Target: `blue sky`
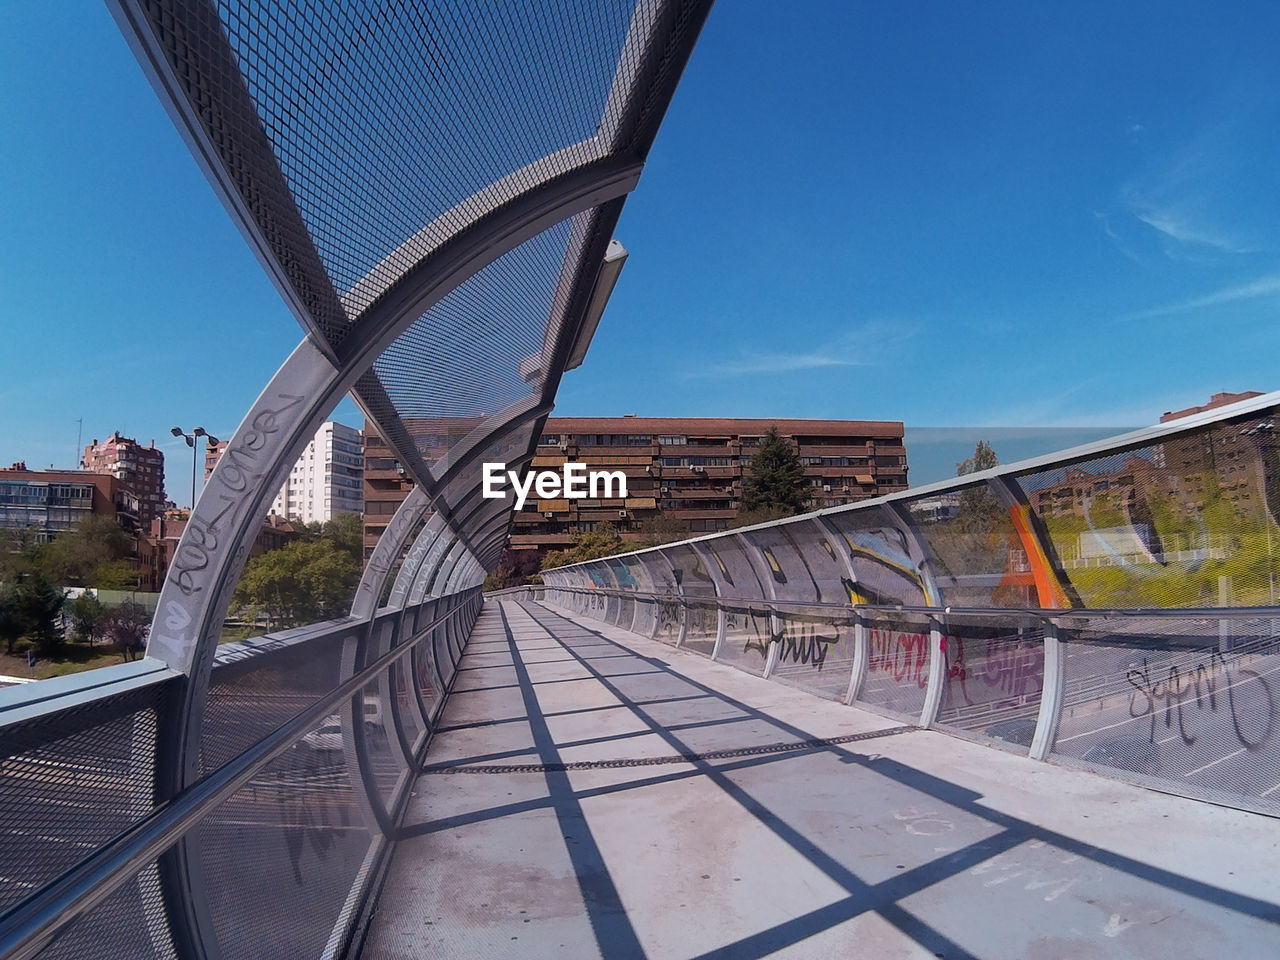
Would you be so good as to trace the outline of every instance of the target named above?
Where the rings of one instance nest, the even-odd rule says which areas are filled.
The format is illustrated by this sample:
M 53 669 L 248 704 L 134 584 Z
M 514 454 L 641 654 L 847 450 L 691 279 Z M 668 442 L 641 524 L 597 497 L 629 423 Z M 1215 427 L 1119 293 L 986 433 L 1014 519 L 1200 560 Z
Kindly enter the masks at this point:
M 632 254 L 584 367 L 564 378 L 557 412 L 566 415 L 806 416 L 901 419 L 911 425 L 1130 428 L 1224 390 L 1275 389 L 1280 293 L 1280 194 L 1273 188 L 1280 137 L 1280 84 L 1274 50 L 1280 11 L 1274 4 L 1105 3 L 1031 4 L 810 3 L 781 9 L 774 3 L 726 0 L 715 8 L 617 234 Z M 79 1 L 0 8 L 5 201 L 0 267 L 7 296 L 0 310 L 0 462 L 66 466 L 74 460 L 79 417 L 86 441 L 118 429 L 166 448 L 170 493 L 181 501 L 189 480 L 187 450 L 167 435 L 174 423 L 226 435 L 301 334 L 205 182 L 101 4 Z

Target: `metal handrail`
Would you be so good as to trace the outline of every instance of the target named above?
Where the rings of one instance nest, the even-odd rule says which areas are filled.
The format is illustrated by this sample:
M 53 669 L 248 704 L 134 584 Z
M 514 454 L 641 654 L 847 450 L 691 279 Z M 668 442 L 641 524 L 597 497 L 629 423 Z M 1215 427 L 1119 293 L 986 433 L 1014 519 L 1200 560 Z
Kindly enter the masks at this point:
M 0 955 L 9 960 L 27 960 L 36 956 L 62 929 L 101 902 L 181 838 L 222 802 L 232 796 L 267 764 L 284 753 L 301 736 L 379 674 L 418 646 L 479 593 L 478 586 L 454 595 L 461 601 L 421 630 L 417 639 L 399 645 L 342 683 L 271 734 L 169 800 L 58 878 L 0 916 Z
M 1030 617 L 1054 623 L 1079 619 L 1114 619 L 1137 618 L 1178 619 L 1247 619 L 1280 618 L 1280 606 L 1250 607 L 1194 608 L 997 608 L 950 606 L 850 604 L 801 600 L 781 600 L 664 594 L 604 587 L 592 588 L 551 585 L 536 585 L 523 590 L 551 590 L 584 595 L 609 596 L 645 601 L 707 606 L 736 611 L 760 609 L 766 612 L 785 614 L 790 606 L 840 611 L 846 614 L 868 613 L 872 615 L 895 613 L 907 613 L 933 617 L 957 616 L 972 617 Z

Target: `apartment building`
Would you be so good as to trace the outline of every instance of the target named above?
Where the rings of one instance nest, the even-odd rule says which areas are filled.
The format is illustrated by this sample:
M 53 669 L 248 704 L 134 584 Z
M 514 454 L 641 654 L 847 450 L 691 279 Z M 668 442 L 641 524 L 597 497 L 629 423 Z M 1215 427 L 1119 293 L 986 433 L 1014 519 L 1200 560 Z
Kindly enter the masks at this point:
M 146 448 L 132 438 L 124 437 L 117 431 L 101 442 L 95 438 L 84 450 L 82 464 L 85 469 L 100 474 L 114 476 L 138 498 L 138 520 L 144 530 L 163 512 L 166 502 L 164 480 L 164 453 L 157 448 L 153 439 Z
M 361 513 L 363 509 L 363 436 L 361 431 L 333 421 L 326 421 L 317 431 L 294 465 L 272 504 L 270 514 L 304 523 L 327 522 L 340 513 Z M 208 445 L 205 462 L 206 481 L 227 446 L 227 441 Z
M 763 436 L 773 426 L 794 445 L 804 465 L 814 510 L 907 489 L 907 466 L 902 422 L 775 419 L 650 418 L 626 416 L 615 418 L 548 418 L 533 464 L 534 469 L 554 469 L 566 461 L 583 462 L 592 470 L 621 470 L 627 477 L 628 498 L 607 500 L 575 499 L 540 500 L 515 515 L 510 546 L 513 550 L 535 549 L 541 552 L 569 545 L 573 534 L 608 522 L 630 540 L 658 516 L 675 520 L 693 535 L 726 529 L 737 512 L 743 484 Z
M 567 461 L 586 463 L 589 470 L 618 470 L 627 475 L 627 498 L 531 500 L 514 518 L 510 549 L 544 552 L 570 545 L 573 534 L 608 522 L 629 539 L 638 539 L 645 526 L 660 517 L 673 519 L 692 535 L 725 529 L 737 512 L 743 482 L 760 441 L 772 425 L 793 442 L 804 464 L 814 510 L 906 489 L 907 469 L 902 422 L 778 419 L 647 418 L 628 416 L 612 418 L 548 418 L 531 468 L 555 469 Z M 411 486 L 383 441 L 370 431 L 365 443 L 365 551 L 369 551 Z
M 138 527 L 139 503 L 135 494 L 118 478 L 109 474 L 89 471 L 28 470 L 25 463 L 17 462 L 6 468 L 0 468 L 0 528 L 31 529 L 40 541 L 71 530 L 83 519 L 92 515 L 108 517 L 117 521 L 126 532 L 136 534 Z

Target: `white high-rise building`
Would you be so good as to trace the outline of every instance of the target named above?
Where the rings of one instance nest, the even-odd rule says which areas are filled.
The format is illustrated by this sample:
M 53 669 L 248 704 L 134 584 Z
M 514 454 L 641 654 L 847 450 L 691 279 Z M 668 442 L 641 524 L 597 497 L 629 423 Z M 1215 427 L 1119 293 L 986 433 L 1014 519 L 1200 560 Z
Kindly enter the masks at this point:
M 296 463 L 271 508 L 271 513 L 308 523 L 329 521 L 338 513 L 361 513 L 363 506 L 363 454 L 362 435 L 360 431 L 329 420 L 321 426 Z

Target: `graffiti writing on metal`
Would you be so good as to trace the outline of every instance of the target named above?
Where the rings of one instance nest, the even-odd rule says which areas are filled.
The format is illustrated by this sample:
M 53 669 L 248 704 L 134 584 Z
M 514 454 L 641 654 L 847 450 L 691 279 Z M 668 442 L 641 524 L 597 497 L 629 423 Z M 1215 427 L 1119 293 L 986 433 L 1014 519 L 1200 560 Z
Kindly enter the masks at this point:
M 979 644 L 979 651 L 973 663 L 966 661 L 965 638 L 948 636 L 944 640 L 946 649 L 952 653 L 952 662 L 947 671 L 948 680 L 956 681 L 964 703 L 968 705 L 990 702 L 992 697 L 979 691 L 970 692 L 970 683 L 980 685 L 1002 698 L 1023 702 L 1038 698 L 1043 688 L 1044 664 L 1044 652 L 1041 643 L 997 638 L 970 642 Z
M 1274 732 L 1275 700 L 1267 682 L 1257 671 L 1242 667 L 1215 650 L 1208 660 L 1183 669 L 1174 664 L 1153 678 L 1151 666 L 1145 658 L 1141 669 L 1129 669 L 1125 678 L 1132 688 L 1129 706 L 1130 716 L 1136 718 L 1150 717 L 1150 738 L 1154 743 L 1157 718 L 1162 712 L 1166 729 L 1171 729 L 1175 723 L 1183 743 L 1189 746 L 1195 743 L 1199 734 L 1188 728 L 1189 715 L 1194 710 L 1197 715 L 1219 715 L 1223 708 L 1229 716 L 1236 738 L 1247 749 L 1258 749 Z
M 678 634 L 680 629 L 681 611 L 681 606 L 678 600 L 664 600 L 658 601 L 658 633 L 664 635 Z
M 779 658 L 781 662 L 790 662 L 815 666 L 820 671 L 823 667 L 829 651 L 839 640 L 838 635 L 828 636 L 819 634 L 813 625 L 806 624 L 790 631 L 783 629 L 772 631 L 771 640 L 779 644 Z
M 929 633 L 909 633 L 872 627 L 868 632 L 869 654 L 868 671 L 890 673 L 897 683 L 916 683 L 920 689 L 927 687 L 929 655 Z
M 745 625 L 750 624 L 754 635 L 748 636 L 743 647 L 743 653 L 755 651 L 764 656 L 768 655 L 769 644 L 776 643 L 779 649 L 779 661 L 814 666 L 819 670 L 823 668 L 830 648 L 839 642 L 839 635 L 820 635 L 813 624 L 793 625 L 790 629 L 784 624 L 771 627 L 766 635 L 757 625 L 769 618 L 767 612 L 753 612 L 746 616 Z M 737 628 L 737 617 L 731 614 L 728 619 L 728 629 Z
M 259 410 L 253 417 L 248 432 L 238 433 L 222 456 L 212 479 L 219 484 L 214 493 L 221 506 L 212 517 L 192 516 L 173 561 L 169 577 L 183 594 L 189 597 L 205 589 L 196 582 L 195 574 L 208 567 L 212 555 L 218 548 L 223 520 L 244 503 L 251 484 L 261 480 L 264 474 L 258 467 L 269 437 L 283 429 L 279 416 L 306 401 L 304 396 L 281 394 L 277 398 L 286 402 L 281 406 Z

